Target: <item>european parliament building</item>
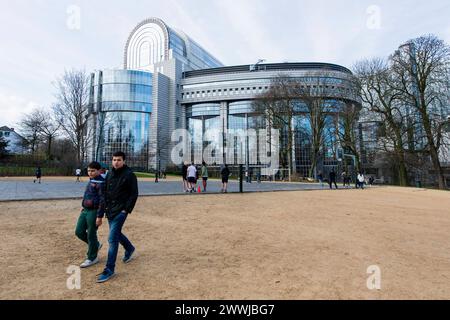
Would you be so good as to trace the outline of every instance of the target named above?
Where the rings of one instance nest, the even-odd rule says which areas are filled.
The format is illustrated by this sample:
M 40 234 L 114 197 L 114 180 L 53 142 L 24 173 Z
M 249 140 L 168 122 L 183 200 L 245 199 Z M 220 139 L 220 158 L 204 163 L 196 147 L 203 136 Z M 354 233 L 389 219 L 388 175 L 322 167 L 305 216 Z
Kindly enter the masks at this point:
M 320 82 L 332 92 L 340 93 L 324 97 L 325 104 L 335 106 L 328 116 L 326 130 L 332 132 L 341 106 L 349 104 L 361 105 L 353 93 L 351 71 L 342 66 L 325 63 L 281 63 L 233 66 L 225 66 L 183 32 L 170 28 L 160 19 L 152 18 L 141 22 L 131 33 L 124 49 L 124 69 L 95 71 L 91 76 L 90 111 L 90 122 L 94 135 L 89 150 L 89 160 L 95 159 L 108 164 L 112 154 L 120 149 L 128 154 L 128 165 L 142 170 L 163 169 L 181 164 L 171 162 L 171 151 L 174 144 L 171 140 L 172 131 L 185 128 L 190 133 L 192 148 L 205 145 L 205 133 L 210 127 L 224 132 L 235 129 L 266 129 L 267 125 L 264 115 L 255 111 L 252 102 L 269 88 L 273 79 L 282 75 L 298 79 L 307 86 Z M 310 165 L 310 131 L 304 110 L 300 108 L 293 118 L 294 135 L 293 166 L 300 175 L 306 176 Z M 325 142 L 319 168 L 325 172 L 338 165 L 338 140 L 336 136 Z M 247 166 L 258 166 L 258 163 L 246 163 Z M 239 146 L 248 150 L 249 145 Z M 210 164 L 209 159 L 203 159 Z

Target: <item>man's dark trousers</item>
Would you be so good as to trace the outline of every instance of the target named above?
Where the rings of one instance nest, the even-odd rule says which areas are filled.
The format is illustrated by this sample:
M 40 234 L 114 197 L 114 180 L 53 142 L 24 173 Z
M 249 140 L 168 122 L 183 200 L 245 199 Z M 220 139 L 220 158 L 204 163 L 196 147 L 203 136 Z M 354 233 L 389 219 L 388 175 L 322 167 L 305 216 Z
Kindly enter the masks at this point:
M 108 218 L 110 228 L 109 239 L 109 245 L 108 258 L 106 266 L 106 269 L 113 273 L 115 270 L 115 266 L 118 253 L 119 243 L 125 248 L 126 254 L 131 252 L 135 250 L 134 246 L 122 232 L 122 228 L 127 218 L 127 214 L 123 212 L 110 219 Z

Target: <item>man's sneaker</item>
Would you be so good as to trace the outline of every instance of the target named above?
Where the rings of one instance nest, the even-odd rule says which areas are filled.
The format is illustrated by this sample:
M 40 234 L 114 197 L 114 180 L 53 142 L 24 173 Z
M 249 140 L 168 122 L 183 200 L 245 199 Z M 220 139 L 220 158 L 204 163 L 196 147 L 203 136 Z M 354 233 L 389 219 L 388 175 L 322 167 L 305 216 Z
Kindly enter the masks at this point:
M 109 270 L 104 270 L 99 276 L 97 279 L 97 283 L 101 283 L 105 282 L 109 280 L 116 275 L 115 274 L 114 272 L 107 271 Z
M 135 249 L 133 249 L 133 250 L 130 254 L 126 253 L 125 254 L 124 258 L 121 260 L 125 263 L 128 263 L 132 261 L 136 256 L 135 251 Z
M 79 266 L 82 268 L 87 268 L 92 266 L 98 263 L 99 263 L 99 259 L 97 258 L 94 260 L 90 260 L 88 259 Z

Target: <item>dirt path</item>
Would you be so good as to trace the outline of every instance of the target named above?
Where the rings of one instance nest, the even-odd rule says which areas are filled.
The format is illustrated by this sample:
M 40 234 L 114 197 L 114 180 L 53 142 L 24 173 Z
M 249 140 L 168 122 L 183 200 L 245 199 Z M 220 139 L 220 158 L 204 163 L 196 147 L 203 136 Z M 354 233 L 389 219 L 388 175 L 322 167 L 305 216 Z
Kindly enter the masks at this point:
M 124 231 L 134 243 L 139 253 L 138 258 L 128 265 L 122 265 L 123 248 L 119 250 L 116 278 L 105 284 L 95 284 L 96 275 L 102 271 L 107 253 L 107 244 L 101 252 L 101 264 L 82 272 L 82 290 L 68 290 L 66 268 L 73 264 L 77 265 L 83 261 L 86 248 L 73 234 L 79 211 L 79 201 L 20 202 L 0 203 L 0 299 L 450 299 L 450 193 L 437 191 L 388 187 L 369 190 L 311 191 L 247 194 L 139 198 L 135 212 L 126 223 Z M 375 264 L 381 268 L 381 290 L 370 291 L 366 286 L 367 268 Z M 108 227 L 105 223 L 99 232 L 100 240 L 106 243 Z

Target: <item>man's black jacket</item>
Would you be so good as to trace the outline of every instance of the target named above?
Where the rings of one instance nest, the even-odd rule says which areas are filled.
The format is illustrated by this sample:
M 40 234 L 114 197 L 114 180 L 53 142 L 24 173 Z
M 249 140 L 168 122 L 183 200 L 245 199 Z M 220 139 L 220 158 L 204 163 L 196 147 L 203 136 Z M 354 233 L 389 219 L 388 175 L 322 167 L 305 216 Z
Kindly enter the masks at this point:
M 330 171 L 329 177 L 330 181 L 334 181 L 332 182 L 336 181 L 336 174 L 333 170 L 331 173 Z
M 129 167 L 125 166 L 117 170 L 113 168 L 108 174 L 106 178 L 106 194 L 105 198 L 106 206 L 106 214 L 108 219 L 112 219 L 121 212 L 124 211 L 129 214 L 133 212 L 138 196 L 138 188 L 137 179 L 135 175 Z

